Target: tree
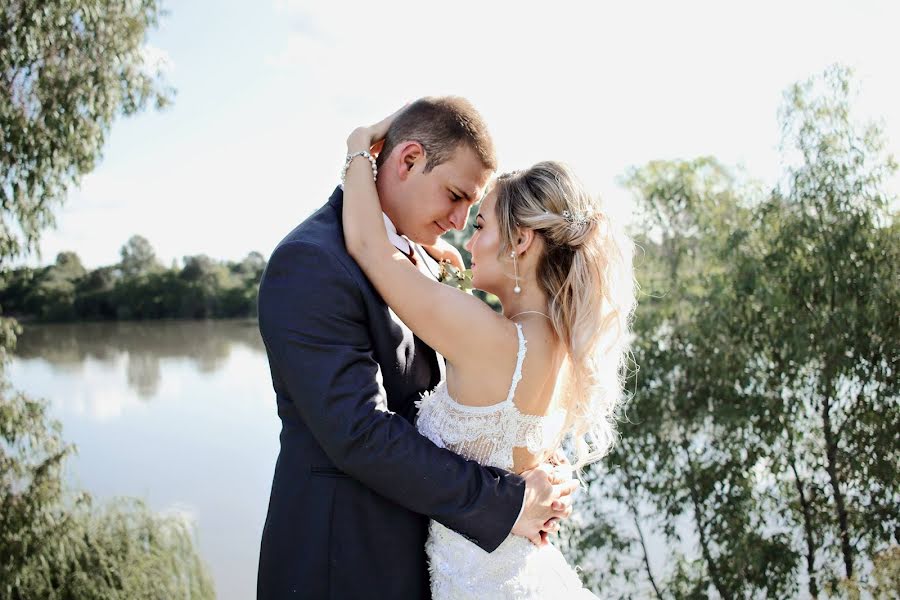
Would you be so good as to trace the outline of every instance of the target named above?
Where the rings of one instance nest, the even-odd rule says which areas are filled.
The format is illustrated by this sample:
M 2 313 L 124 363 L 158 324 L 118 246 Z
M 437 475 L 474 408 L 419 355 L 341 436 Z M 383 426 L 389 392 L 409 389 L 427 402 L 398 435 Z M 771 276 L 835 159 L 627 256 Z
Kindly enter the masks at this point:
M 729 305 L 726 285 L 731 269 L 724 254 L 733 240 L 733 232 L 747 227 L 758 190 L 713 159 L 703 158 L 692 161 L 653 162 L 628 174 L 624 182 L 635 192 L 642 217 L 639 243 L 647 252 L 638 280 L 647 293 L 635 324 L 637 376 L 632 382 L 635 393 L 621 426 L 621 442 L 610 457 L 611 473 L 599 488 L 618 490 L 613 494 L 628 508 L 640 540 L 645 538 L 638 509 L 643 505 L 653 506 L 663 534 L 676 549 L 682 546 L 678 524 L 689 524 L 696 543 L 696 556 L 674 550 L 676 568 L 664 575 L 652 573 L 643 547 L 642 573 L 660 597 L 664 588 L 677 597 L 705 596 L 712 587 L 721 598 L 762 594 L 779 597 L 791 593 L 795 555 L 780 532 L 764 533 L 765 511 L 760 508 L 752 470 L 747 468 L 759 460 L 759 434 L 747 424 L 756 409 L 752 401 L 738 393 L 747 358 L 744 346 L 734 342 L 730 324 L 721 311 Z
M 79 318 L 93 320 L 114 318 L 116 314 L 114 303 L 113 292 L 116 281 L 116 269 L 112 267 L 100 267 L 89 272 L 80 280 L 76 288 L 75 308 Z
M 75 307 L 76 289 L 81 279 L 86 275 L 86 271 L 77 255 L 73 252 L 63 252 L 58 254 L 55 264 L 44 269 L 37 279 L 36 283 L 27 298 L 26 305 L 32 307 L 42 320 L 54 321 L 69 320 L 75 317 Z
M 9 0 L 0 5 L 0 264 L 4 268 L 11 258 L 34 248 L 42 229 L 52 222 L 52 210 L 65 196 L 66 189 L 93 168 L 112 120 L 118 113 L 133 114 L 154 98 L 160 105 L 168 99 L 156 76 L 147 70 L 141 47 L 147 28 L 155 24 L 160 10 L 154 0 L 114 3 L 81 0 L 40 2 Z M 87 494 L 69 491 L 63 480 L 63 462 L 73 449 L 62 440 L 59 424 L 48 418 L 46 402 L 31 399 L 12 390 L 6 380 L 7 360 L 19 330 L 14 320 L 0 318 L 0 599 L 49 598 L 212 598 L 212 583 L 194 549 L 189 527 L 180 519 L 155 515 L 140 504 L 123 502 L 97 509 Z M 64 292 L 84 276 L 84 269 L 74 253 L 63 253 L 40 275 Z
M 58 0 L 43 2 L 27 0 L 8 0 L 0 4 L 0 192 L 0 262 L 33 249 L 41 229 L 53 223 L 53 207 L 62 203 L 67 189 L 94 168 L 110 126 L 116 116 L 136 114 L 150 103 L 165 107 L 174 92 L 164 84 L 159 67 L 148 63 L 144 40 L 147 31 L 158 23 L 160 9 L 157 0 L 138 0 L 127 2 L 99 2 L 95 0 Z
M 55 264 L 55 268 L 61 277 L 73 281 L 77 280 L 84 276 L 87 272 L 78 256 L 75 252 L 68 251 L 59 253 L 56 258 Z
M 121 259 L 119 265 L 123 277 L 128 278 L 136 278 L 158 269 L 162 266 L 158 262 L 153 249 L 149 241 L 145 238 L 139 235 L 133 235 L 120 250 L 120 255 Z
M 181 316 L 189 318 L 210 318 L 219 313 L 222 290 L 228 287 L 228 272 L 224 266 L 205 255 L 184 256 L 184 266 L 178 278 L 187 284 L 186 294 L 182 297 Z
M 258 283 L 266 266 L 266 261 L 260 252 L 252 251 L 239 263 L 235 264 L 232 269 L 233 272 L 241 275 L 246 279 Z
M 261 254 L 252 252 L 240 262 L 222 263 L 205 256 L 185 257 L 184 267 L 164 268 L 155 260 L 152 249 L 143 237 L 135 236 L 122 249 L 122 260 L 116 264 L 86 271 L 75 253 L 60 253 L 55 264 L 34 269 L 25 267 L 6 272 L 0 278 L 0 305 L 17 316 L 46 321 L 64 321 L 108 319 L 134 320 L 171 318 L 238 318 L 255 316 L 259 281 L 266 264 Z
M 900 232 L 884 182 L 895 167 L 877 127 L 857 125 L 851 109 L 853 82 L 849 70 L 837 67 L 789 89 L 781 116 L 786 154 L 794 159 L 781 185 L 768 195 L 746 186 L 713 160 L 654 162 L 630 172 L 625 183 L 635 191 L 642 219 L 636 240 L 647 252 L 637 275 L 645 293 L 636 317 L 634 396 L 622 416 L 620 445 L 588 477 L 594 490 L 632 517 L 632 528 L 604 506 L 576 541 L 573 552 L 584 554 L 592 544 L 620 553 L 595 578 L 621 575 L 635 582 L 642 578 L 658 597 L 783 597 L 795 595 L 802 580 L 810 596 L 837 595 L 888 597 L 897 588 L 900 487 L 896 433 L 900 427 L 897 368 L 900 303 Z M 667 573 L 653 573 L 646 558 L 645 533 L 659 531 L 673 547 Z M 643 553 L 644 560 L 624 561 L 625 553 Z M 697 553 L 681 551 L 689 539 Z
M 95 507 L 89 495 L 81 493 L 72 498 L 63 483 L 62 466 L 74 448 L 63 441 L 59 426 L 47 417 L 45 403 L 16 394 L 3 383 L 0 396 L 0 508 L 0 599 L 11 600 L 26 598 L 213 598 L 212 582 L 194 551 L 190 529 L 182 519 L 152 514 L 141 502 L 120 500 L 106 507 Z
M 886 153 L 884 137 L 877 126 L 857 123 L 852 108 L 855 84 L 850 69 L 836 66 L 787 90 L 781 114 L 785 152 L 795 158 L 781 187 L 761 209 L 754 228 L 739 256 L 742 294 L 738 302 L 747 309 L 735 314 L 747 331 L 746 339 L 768 367 L 758 370 L 761 384 L 779 390 L 787 473 L 796 491 L 798 517 L 806 521 L 805 550 L 808 566 L 832 589 L 841 578 L 851 586 L 864 584 L 874 556 L 900 541 L 900 482 L 896 470 L 900 455 L 895 433 L 900 429 L 897 368 L 900 303 L 900 243 L 892 199 L 885 191 L 885 181 L 896 169 L 895 159 Z

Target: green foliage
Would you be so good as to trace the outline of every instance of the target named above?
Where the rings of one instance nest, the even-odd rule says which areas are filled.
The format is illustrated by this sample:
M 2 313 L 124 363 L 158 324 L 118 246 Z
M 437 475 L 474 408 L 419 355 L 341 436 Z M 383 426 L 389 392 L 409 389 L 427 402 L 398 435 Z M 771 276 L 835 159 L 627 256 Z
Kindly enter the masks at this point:
M 114 2 L 90 0 L 9 0 L 0 5 L 0 71 L 4 92 L 0 97 L 0 227 L 0 263 L 33 248 L 41 229 L 53 222 L 52 209 L 62 201 L 68 188 L 94 168 L 110 126 L 116 116 L 136 113 L 150 103 L 162 108 L 174 93 L 163 84 L 158 68 L 145 60 L 144 42 L 147 31 L 156 25 L 160 12 L 157 0 Z
M 884 184 L 896 167 L 877 128 L 857 125 L 851 116 L 852 76 L 847 70 L 836 67 L 788 90 L 782 115 L 784 153 L 791 164 L 780 187 L 767 195 L 712 159 L 652 163 L 630 172 L 624 181 L 638 197 L 641 230 L 634 237 L 645 253 L 636 273 L 644 294 L 636 317 L 634 355 L 640 370 L 629 384 L 634 393 L 620 424 L 621 441 L 604 463 L 591 472 L 592 489 L 629 518 L 613 518 L 609 505 L 587 509 L 592 517 L 570 552 L 577 558 L 597 549 L 638 559 L 605 561 L 594 581 L 620 577 L 661 598 L 793 597 L 799 593 L 853 597 L 861 593 L 879 597 L 896 579 L 896 550 L 900 541 L 900 452 L 895 433 L 900 430 L 897 367 L 900 303 L 900 234 Z M 651 533 L 666 540 L 671 560 L 654 573 L 645 542 Z
M 195 552 L 190 525 L 176 515 L 156 515 L 137 500 L 120 500 L 104 507 L 95 507 L 89 495 L 68 493 L 63 482 L 63 464 L 74 448 L 62 440 L 59 424 L 48 419 L 45 402 L 32 400 L 12 392 L 4 385 L 0 395 L 0 599 L 53 598 L 181 598 L 190 599 L 215 597 L 211 579 Z
M 469 269 L 458 269 L 448 261 L 444 260 L 439 263 L 440 270 L 438 274 L 438 281 L 445 284 L 466 292 L 471 292 L 472 286 L 473 272 Z
M 162 88 L 157 72 L 147 68 L 142 46 L 147 29 L 156 24 L 159 10 L 156 0 L 116 3 L 80 0 L 40 2 L 13 0 L 0 4 L 0 76 L 4 93 L 0 95 L 0 265 L 34 248 L 42 229 L 52 223 L 52 209 L 63 200 L 66 190 L 93 168 L 112 120 L 117 114 L 133 114 L 152 101 L 163 106 L 171 92 Z M 59 424 L 47 418 L 47 403 L 25 397 L 9 388 L 4 370 L 20 329 L 12 318 L 0 318 L 0 600 L 91 598 L 104 599 L 213 598 L 212 582 L 195 552 L 190 527 L 180 517 L 155 515 L 138 501 L 119 501 L 104 507 L 94 507 L 89 495 L 66 489 L 63 476 L 64 461 L 75 449 L 63 441 Z M 87 274 L 75 253 L 61 253 L 53 265 L 37 270 L 1 271 L 5 286 L 2 307 L 52 320 L 73 318 L 77 307 L 89 306 L 98 313 L 106 309 L 98 298 L 112 289 L 116 278 L 107 269 Z
M 183 267 L 167 269 L 160 265 L 149 242 L 141 236 L 133 236 L 121 249 L 122 261 L 117 264 L 86 272 L 76 254 L 69 252 L 60 254 L 55 264 L 37 269 L 23 268 L 5 272 L 0 280 L 0 303 L 8 314 L 43 321 L 107 320 L 120 319 L 136 320 L 168 318 L 227 318 L 255 316 L 258 284 L 266 264 L 261 254 L 252 252 L 240 262 L 220 262 L 203 255 L 185 257 Z
M 121 259 L 119 265 L 123 277 L 133 279 L 145 275 L 154 271 L 159 270 L 160 266 L 156 258 L 155 253 L 149 241 L 146 238 L 136 235 L 131 237 L 121 249 L 120 252 Z
M 786 184 L 761 207 L 757 230 L 737 255 L 743 293 L 738 301 L 748 309 L 736 315 L 746 329 L 748 345 L 769 364 L 758 372 L 760 385 L 780 388 L 785 435 L 797 436 L 792 443 L 801 480 L 796 487 L 809 489 L 810 522 L 821 540 L 818 556 L 829 566 L 839 562 L 840 569 L 822 568 L 824 582 L 841 577 L 853 579 L 858 569 L 887 544 L 900 542 L 900 485 L 895 471 L 900 455 L 895 433 L 900 429 L 897 368 L 900 303 L 900 238 L 884 187 L 885 179 L 897 169 L 893 158 L 885 154 L 883 137 L 877 127 L 860 127 L 851 119 L 852 79 L 850 71 L 835 67 L 819 77 L 789 89 L 782 117 L 788 150 L 800 158 L 789 170 Z M 764 308 L 778 306 L 777 316 Z

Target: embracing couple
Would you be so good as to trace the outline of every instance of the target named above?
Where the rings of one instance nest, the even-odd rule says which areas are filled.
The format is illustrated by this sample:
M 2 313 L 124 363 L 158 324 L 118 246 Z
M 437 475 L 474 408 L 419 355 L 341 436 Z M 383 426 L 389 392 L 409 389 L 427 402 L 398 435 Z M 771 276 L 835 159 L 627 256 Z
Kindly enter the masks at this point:
M 259 562 L 258 599 L 297 598 L 435 598 L 593 598 L 548 538 L 571 513 L 572 494 L 579 485 L 570 472 L 602 457 L 613 443 L 615 414 L 621 398 L 634 297 L 631 244 L 564 165 L 550 161 L 497 177 L 493 143 L 479 113 L 461 97 L 422 98 L 373 126 L 356 129 L 349 137 L 342 183 L 320 209 L 286 236 L 272 253 L 259 289 L 259 326 L 267 351 L 282 430 Z M 474 235 L 467 241 L 474 287 L 496 295 L 504 308 L 500 315 L 475 296 L 437 281 L 447 262 L 464 269 L 459 253 L 439 236 L 465 227 L 471 206 L 479 202 Z M 571 439 L 572 466 L 559 446 Z

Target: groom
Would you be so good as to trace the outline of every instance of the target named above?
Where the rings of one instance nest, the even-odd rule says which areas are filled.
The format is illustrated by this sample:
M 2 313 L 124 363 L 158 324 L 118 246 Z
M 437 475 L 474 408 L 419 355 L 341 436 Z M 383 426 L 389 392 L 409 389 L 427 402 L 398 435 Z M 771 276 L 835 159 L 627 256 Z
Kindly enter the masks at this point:
M 429 517 L 458 532 L 490 553 L 512 532 L 540 541 L 548 519 L 568 516 L 574 484 L 551 481 L 543 467 L 518 476 L 466 460 L 429 442 L 413 425 L 419 395 L 435 387 L 444 375 L 444 361 L 394 316 L 345 250 L 341 222 L 342 192 L 338 187 L 326 204 L 283 239 L 270 258 L 259 289 L 259 326 L 267 351 L 282 429 L 267 517 L 262 537 L 258 578 L 258 599 L 292 598 L 430 598 L 425 546 Z M 436 271 L 434 262 L 419 245 L 434 246 L 447 229 L 464 229 L 470 206 L 480 198 L 496 165 L 492 141 L 478 112 L 461 98 L 425 98 L 412 103 L 393 123 L 380 155 L 377 186 L 391 239 L 424 273 Z M 446 335 L 463 335 L 465 331 L 448 331 Z

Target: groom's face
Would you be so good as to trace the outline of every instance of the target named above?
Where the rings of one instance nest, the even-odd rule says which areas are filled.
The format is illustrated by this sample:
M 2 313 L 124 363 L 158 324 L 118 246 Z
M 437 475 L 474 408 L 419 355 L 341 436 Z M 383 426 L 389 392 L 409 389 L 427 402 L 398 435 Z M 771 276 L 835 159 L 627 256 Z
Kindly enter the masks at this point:
M 409 165 L 407 177 L 399 182 L 396 190 L 398 198 L 396 215 L 389 215 L 399 231 L 417 243 L 431 246 L 442 235 L 451 229 L 461 230 L 465 228 L 471 206 L 481 198 L 492 172 L 483 166 L 474 151 L 465 145 L 456 150 L 452 158 L 436 166 L 429 172 L 425 172 L 426 155 L 421 154 Z

